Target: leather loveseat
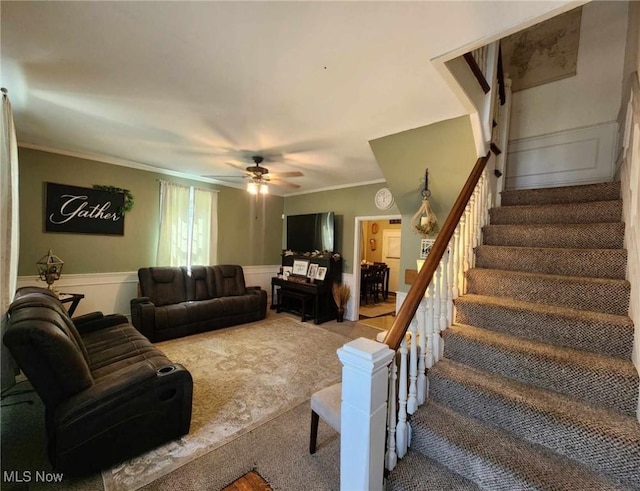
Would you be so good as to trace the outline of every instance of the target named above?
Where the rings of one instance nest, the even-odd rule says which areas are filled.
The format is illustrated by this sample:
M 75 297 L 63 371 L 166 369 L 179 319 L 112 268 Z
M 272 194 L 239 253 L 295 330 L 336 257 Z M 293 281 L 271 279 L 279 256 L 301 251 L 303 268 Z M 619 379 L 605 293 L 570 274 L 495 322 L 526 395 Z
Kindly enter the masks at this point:
M 259 287 L 246 287 L 243 269 L 238 265 L 217 265 L 215 266 L 194 266 L 189 270 L 185 267 L 152 267 L 139 269 L 138 274 L 141 296 L 131 300 L 131 313 L 133 325 L 145 336 L 155 342 L 259 320 L 266 318 L 267 300 L 267 293 Z
M 46 289 L 29 287 L 19 290 L 8 312 L 8 326 L 2 340 L 44 403 L 48 456 L 55 470 L 67 474 L 83 474 L 107 467 L 188 433 L 191 419 L 193 378 L 184 367 L 171 361 L 128 323 L 126 317 L 119 315 L 104 316 L 98 312 L 71 319 L 58 299 Z

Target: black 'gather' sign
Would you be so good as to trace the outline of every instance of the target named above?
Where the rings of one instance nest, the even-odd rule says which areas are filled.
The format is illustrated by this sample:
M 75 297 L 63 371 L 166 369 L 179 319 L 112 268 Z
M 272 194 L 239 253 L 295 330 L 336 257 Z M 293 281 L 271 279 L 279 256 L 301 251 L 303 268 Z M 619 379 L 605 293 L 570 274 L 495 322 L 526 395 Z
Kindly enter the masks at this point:
M 46 193 L 45 231 L 110 235 L 124 235 L 124 217 L 119 211 L 124 203 L 124 194 L 118 193 L 116 194 L 101 190 L 46 182 Z

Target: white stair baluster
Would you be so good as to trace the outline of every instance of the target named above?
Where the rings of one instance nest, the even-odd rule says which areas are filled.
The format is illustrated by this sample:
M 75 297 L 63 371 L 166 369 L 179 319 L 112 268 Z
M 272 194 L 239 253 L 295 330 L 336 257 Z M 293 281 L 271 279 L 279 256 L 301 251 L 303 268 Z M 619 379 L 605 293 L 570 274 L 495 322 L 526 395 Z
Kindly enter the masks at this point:
M 408 445 L 407 403 L 407 386 L 408 382 L 407 377 L 407 340 L 405 335 L 402 341 L 399 349 L 400 355 L 400 368 L 398 388 L 398 418 L 396 434 L 396 452 L 398 458 L 402 458 L 406 454 Z
M 441 303 L 440 299 L 441 291 L 441 262 L 435 271 L 434 292 L 433 302 L 434 308 L 433 338 L 433 347 L 434 361 L 436 362 L 440 360 L 440 315 Z
M 440 303 L 441 303 L 440 310 L 440 321 L 439 325 L 440 331 L 444 331 L 448 327 L 447 318 L 447 314 L 448 284 L 448 253 L 446 250 L 438 267 L 441 269 L 441 280 Z
M 426 367 L 431 368 L 434 364 L 435 360 L 434 351 L 434 338 L 433 338 L 435 330 L 434 325 L 434 304 L 435 286 L 433 277 L 428 287 L 427 308 L 426 316 L 427 318 L 427 324 L 426 328 L 427 332 L 427 346 Z
M 385 465 L 387 470 L 393 470 L 397 464 L 396 441 L 396 428 L 397 406 L 396 398 L 397 378 L 397 368 L 396 357 L 394 357 L 390 366 L 389 378 L 388 413 L 387 438 L 387 447 L 385 455 Z
M 415 315 L 410 324 L 407 331 L 410 333 L 409 346 L 409 392 L 407 404 L 407 410 L 408 414 L 412 414 L 418 409 L 417 390 L 418 364 L 418 337 L 417 339 L 418 324 Z
M 480 182 L 476 187 L 474 194 L 476 198 L 475 205 L 476 209 L 475 211 L 476 215 L 474 233 L 474 258 L 473 263 L 475 266 L 475 248 L 479 245 L 479 241 L 481 226 L 482 205 L 481 196 L 481 187 Z
M 453 236 L 448 246 L 447 253 L 448 258 L 447 265 L 447 297 L 446 301 L 447 311 L 447 327 L 451 325 L 453 321 L 453 303 L 454 295 L 453 291 L 454 279 L 454 262 L 455 262 L 453 254 L 454 250 L 454 241 Z
M 466 241 L 466 214 L 467 213 L 463 212 L 459 225 L 460 227 L 460 231 L 458 243 L 458 260 L 459 264 L 458 268 L 459 282 L 459 295 L 466 293 L 465 278 L 465 263 Z
M 465 244 L 466 248 L 465 253 L 465 259 L 464 261 L 465 265 L 464 269 L 465 273 L 471 268 L 473 267 L 471 263 L 473 255 L 472 238 L 473 229 L 474 229 L 473 223 L 472 208 L 471 201 L 474 197 L 471 197 L 470 201 L 465 209 L 466 219 L 466 233 Z
M 486 167 L 480 178 L 478 186 L 480 190 L 479 197 L 479 212 L 480 220 L 478 225 L 478 229 L 481 230 L 486 223 L 486 208 L 487 188 Z
M 456 227 L 453 235 L 451 244 L 452 258 L 451 264 L 453 268 L 452 279 L 452 291 L 453 299 L 457 299 L 460 294 L 460 290 L 459 285 L 460 281 L 459 270 L 460 266 L 459 253 L 459 244 L 460 238 L 461 222 Z
M 426 323 L 426 315 L 427 311 L 426 302 L 426 297 L 423 298 L 418 306 L 416 314 L 418 325 L 419 356 L 417 386 L 417 399 L 418 405 L 424 404 L 426 397 L 426 366 L 427 346 Z

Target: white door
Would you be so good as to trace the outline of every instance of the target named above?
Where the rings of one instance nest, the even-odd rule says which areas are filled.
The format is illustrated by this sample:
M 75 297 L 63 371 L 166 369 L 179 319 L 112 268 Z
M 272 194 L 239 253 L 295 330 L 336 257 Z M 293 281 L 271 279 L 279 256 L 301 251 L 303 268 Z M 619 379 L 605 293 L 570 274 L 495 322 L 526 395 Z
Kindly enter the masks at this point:
M 382 261 L 386 263 L 389 268 L 389 292 L 396 292 L 398 289 L 400 266 L 401 238 L 401 230 L 397 229 L 385 229 L 383 232 L 382 257 Z

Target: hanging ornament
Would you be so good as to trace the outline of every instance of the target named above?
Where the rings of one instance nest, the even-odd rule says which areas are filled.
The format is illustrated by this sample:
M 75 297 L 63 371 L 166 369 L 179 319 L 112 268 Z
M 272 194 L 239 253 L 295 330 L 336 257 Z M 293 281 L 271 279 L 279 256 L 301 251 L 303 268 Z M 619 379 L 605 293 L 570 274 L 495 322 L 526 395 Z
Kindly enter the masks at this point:
M 425 238 L 435 230 L 438 222 L 437 218 L 430 205 L 429 200 L 431 193 L 428 187 L 428 167 L 425 171 L 425 183 L 424 188 L 421 192 L 422 200 L 421 206 L 413 216 L 411 220 L 411 225 L 414 232 L 423 238 Z

